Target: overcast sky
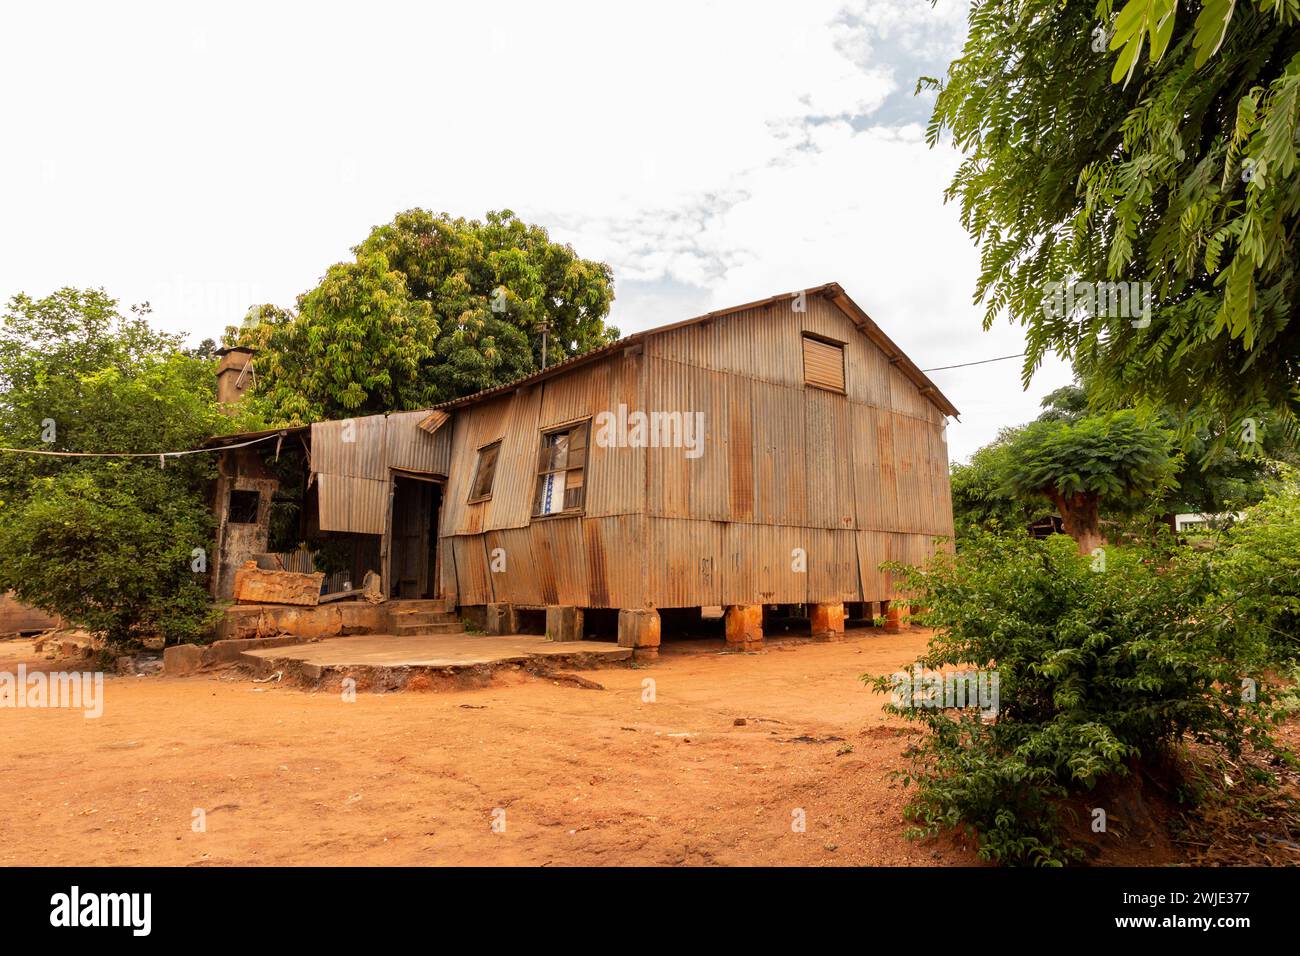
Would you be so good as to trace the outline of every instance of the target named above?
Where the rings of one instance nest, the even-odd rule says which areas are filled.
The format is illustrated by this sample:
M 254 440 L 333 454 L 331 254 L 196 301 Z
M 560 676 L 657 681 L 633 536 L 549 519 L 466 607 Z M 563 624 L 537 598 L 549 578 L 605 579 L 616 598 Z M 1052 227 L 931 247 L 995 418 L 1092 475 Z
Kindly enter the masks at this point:
M 376 225 L 413 206 L 473 217 L 507 207 L 614 269 L 617 297 L 610 320 L 626 333 L 784 291 L 837 280 L 923 369 L 1022 352 L 1023 332 L 1004 323 L 986 334 L 971 299 L 978 257 L 942 193 L 958 160 L 952 150 L 923 143 L 930 98 L 911 95 L 919 74 L 939 75 L 963 41 L 966 0 L 802 0 L 798 3 L 715 2 L 596 3 L 372 3 L 21 4 L 0 12 L 0 83 L 3 89 L 4 147 L 0 152 L 0 296 L 44 294 L 63 285 L 102 286 L 125 305 L 149 300 L 158 326 L 214 339 L 255 301 L 291 305 Z M 1017 360 L 932 374 L 963 415 L 949 430 L 950 456 L 962 460 L 1005 426 L 1035 417 L 1041 396 L 1071 379 L 1067 367 L 1053 361 L 1022 391 Z

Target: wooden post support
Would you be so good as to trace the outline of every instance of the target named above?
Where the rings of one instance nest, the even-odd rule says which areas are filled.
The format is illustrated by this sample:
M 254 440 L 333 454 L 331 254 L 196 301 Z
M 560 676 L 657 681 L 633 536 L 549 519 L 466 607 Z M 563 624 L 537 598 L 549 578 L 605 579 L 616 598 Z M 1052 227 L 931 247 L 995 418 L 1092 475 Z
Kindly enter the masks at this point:
M 562 642 L 582 641 L 583 637 L 584 621 L 584 614 L 581 608 L 570 606 L 548 606 L 546 610 L 546 637 L 547 641 Z
M 811 632 L 814 639 L 821 641 L 842 640 L 844 636 L 846 613 L 844 603 L 818 603 L 810 605 L 810 614 Z
M 725 636 L 729 648 L 747 651 L 761 649 L 763 638 L 762 622 L 763 605 L 732 605 L 727 607 L 725 618 Z
M 487 605 L 486 612 L 486 632 L 491 635 L 508 635 L 518 633 L 518 625 L 517 616 L 513 605 L 506 603 L 492 603 Z
M 632 648 L 634 660 L 652 659 L 658 656 L 661 639 L 661 622 L 659 613 L 653 609 L 621 609 L 618 618 L 618 646 Z

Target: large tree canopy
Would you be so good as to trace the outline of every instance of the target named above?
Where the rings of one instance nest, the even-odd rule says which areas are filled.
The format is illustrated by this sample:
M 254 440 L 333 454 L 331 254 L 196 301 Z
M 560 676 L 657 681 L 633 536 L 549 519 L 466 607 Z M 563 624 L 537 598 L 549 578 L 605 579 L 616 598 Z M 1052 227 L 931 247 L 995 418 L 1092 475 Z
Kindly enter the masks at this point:
M 1067 533 L 1077 540 L 1081 553 L 1090 552 L 1101 543 L 1099 520 L 1102 505 L 1119 510 L 1138 511 L 1173 485 L 1181 458 L 1170 456 L 1171 434 L 1154 421 L 1146 420 L 1130 409 L 1111 414 L 1089 416 L 1070 421 L 1041 419 L 1017 432 L 1008 444 L 1009 482 L 1012 490 L 1021 495 L 1040 494 L 1050 499 L 1057 508 Z
M 413 209 L 378 227 L 354 251 L 356 260 L 332 266 L 318 286 L 299 297 L 297 315 L 268 305 L 254 310 L 243 328 L 228 330 L 227 341 L 257 348 L 258 401 L 274 421 L 293 422 L 423 407 L 499 384 L 540 369 L 544 329 L 547 366 L 617 338 L 618 331 L 604 324 L 613 298 L 612 272 L 606 264 L 579 258 L 571 247 L 553 242 L 543 228 L 523 222 L 508 210 L 489 213 L 483 222 Z
M 1223 444 L 1242 444 L 1274 427 L 1294 432 L 1300 404 L 1300 330 L 1296 251 L 1300 190 L 1297 134 L 1300 129 L 1300 0 L 1210 0 L 1197 6 L 1176 1 L 983 0 L 972 5 L 968 41 L 941 83 L 929 131 L 932 144 L 948 133 L 966 156 L 949 189 L 983 255 L 975 298 L 986 305 L 985 327 L 1002 315 L 1028 326 L 1025 383 L 1048 351 L 1073 359 L 1109 407 L 1151 403 L 1174 411 L 1185 438 L 1209 426 Z M 1092 306 L 1072 311 L 1044 305 L 1055 289 L 1119 282 L 1151 283 L 1149 312 Z
M 1187 512 L 1210 514 L 1241 511 L 1282 487 L 1281 473 L 1296 455 L 1293 448 L 1268 441 L 1264 456 L 1241 454 L 1230 448 L 1212 457 L 1207 453 L 1214 436 L 1195 435 L 1179 456 L 1167 455 L 1173 436 L 1172 418 L 1164 414 L 1144 423 L 1131 411 L 1112 417 L 1091 412 L 1085 387 L 1076 383 L 1055 390 L 1042 400 L 1043 413 L 1030 425 L 1003 428 L 995 440 L 977 451 L 966 464 L 954 463 L 951 478 L 956 537 L 968 540 L 983 530 L 1018 529 L 1048 508 L 1047 498 L 1060 507 L 1061 483 L 1073 494 L 1091 489 L 1096 494 L 1072 499 L 1095 508 L 1097 520 L 1163 521 L 1174 531 L 1176 514 Z M 1125 457 L 1136 455 L 1157 465 L 1148 475 L 1126 471 Z M 1089 479 L 1099 468 L 1115 479 L 1108 484 Z M 1086 515 L 1082 526 L 1092 528 L 1093 518 Z

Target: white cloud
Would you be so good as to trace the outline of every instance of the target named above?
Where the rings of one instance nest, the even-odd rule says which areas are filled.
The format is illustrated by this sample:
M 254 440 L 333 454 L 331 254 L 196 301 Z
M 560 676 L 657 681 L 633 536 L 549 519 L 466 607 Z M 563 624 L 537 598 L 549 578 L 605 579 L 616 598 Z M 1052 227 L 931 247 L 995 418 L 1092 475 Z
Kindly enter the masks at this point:
M 626 332 L 788 289 L 837 279 L 924 368 L 1021 351 L 1019 332 L 1004 327 L 985 334 L 969 300 L 978 259 L 942 194 L 957 157 L 920 139 L 929 100 L 911 97 L 918 73 L 940 73 L 962 41 L 965 0 L 809 0 L 799 3 L 669 2 L 639 7 L 590 2 L 561 6 L 520 2 L 429 6 L 411 3 L 119 7 L 100 4 L 15 6 L 0 14 L 0 62 L 8 146 L 0 155 L 0 294 L 42 293 L 62 285 L 102 285 L 128 303 L 150 299 L 159 325 L 214 338 L 253 301 L 291 302 L 376 225 L 415 205 L 469 216 L 508 206 L 615 268 L 619 295 L 613 318 Z M 1069 378 L 1057 366 L 1036 379 L 1031 397 L 1020 393 L 1016 362 L 934 374 L 965 415 L 949 434 L 953 457 L 965 457 L 999 428 L 1036 415 L 1037 397 Z

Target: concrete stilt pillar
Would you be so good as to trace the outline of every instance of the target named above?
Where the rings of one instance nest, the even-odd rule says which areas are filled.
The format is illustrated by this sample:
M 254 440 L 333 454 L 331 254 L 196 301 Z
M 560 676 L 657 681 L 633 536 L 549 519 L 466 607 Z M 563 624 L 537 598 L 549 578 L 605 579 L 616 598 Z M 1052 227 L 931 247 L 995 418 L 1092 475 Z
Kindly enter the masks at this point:
M 491 635 L 507 635 L 519 633 L 517 615 L 512 604 L 505 603 L 489 603 L 486 608 L 486 632 Z
M 732 605 L 727 607 L 725 619 L 725 634 L 727 643 L 730 648 L 738 650 L 756 650 L 761 648 L 763 639 L 763 605 Z
M 584 614 L 581 608 L 570 606 L 548 606 L 546 610 L 546 637 L 547 641 L 564 642 L 579 641 L 583 640 Z
M 632 648 L 634 660 L 654 659 L 658 656 L 661 639 L 661 621 L 659 613 L 653 609 L 621 609 L 618 618 L 618 646 Z
M 844 603 L 817 603 L 809 606 L 810 614 L 811 633 L 814 639 L 822 641 L 842 640 L 844 635 L 846 615 Z
M 901 608 L 894 606 L 892 602 L 887 605 L 885 631 L 888 633 L 900 633 L 902 629 L 902 624 L 901 619 L 902 613 Z

